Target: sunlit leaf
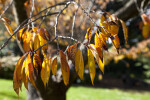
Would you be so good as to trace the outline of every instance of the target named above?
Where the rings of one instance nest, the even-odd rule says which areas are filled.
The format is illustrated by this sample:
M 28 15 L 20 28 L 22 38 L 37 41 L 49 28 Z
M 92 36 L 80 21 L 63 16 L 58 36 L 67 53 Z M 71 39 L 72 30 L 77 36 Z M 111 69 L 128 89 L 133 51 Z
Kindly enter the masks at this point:
M 96 71 L 95 64 L 94 57 L 90 49 L 88 49 L 88 65 L 91 79 L 92 84 L 94 85 L 94 80 Z
M 120 45 L 119 37 L 116 35 L 115 35 L 113 40 L 112 41 L 114 45 L 117 50 L 118 54 L 119 53 Z
M 21 74 L 22 80 L 24 83 L 25 88 L 28 90 L 28 77 L 26 73 L 27 73 L 26 70 L 27 66 L 26 68 L 27 64 L 27 58 L 26 58 L 23 63 L 21 71 Z
M 31 54 L 29 53 L 26 59 L 27 59 L 26 64 L 27 64 L 25 70 L 26 68 L 25 73 L 25 75 L 26 73 L 32 85 L 36 88 L 36 86 L 34 78 L 34 70 L 32 61 L 31 56 Z
M 21 41 L 22 35 L 25 28 L 24 27 L 18 31 L 17 36 L 18 40 Z
M 101 42 L 101 39 L 100 39 L 98 34 L 96 34 L 95 37 L 95 47 L 100 58 L 102 59 L 103 58 L 103 54 Z
M 88 39 L 88 43 L 90 43 L 92 34 L 93 27 L 91 27 L 87 29 L 87 33 L 86 34 L 85 39 Z
M 74 64 L 75 60 L 75 56 L 77 49 L 77 43 L 69 47 L 67 51 L 68 59 L 72 61 Z
M 124 38 L 127 45 L 128 35 L 128 29 L 125 23 L 123 22 L 125 21 L 120 20 L 120 22 L 121 22 L 124 34 Z
M 75 56 L 75 69 L 81 80 L 83 80 L 84 68 L 84 63 L 82 53 L 83 52 L 79 49 L 81 48 L 79 48 L 76 53 Z
M 23 42 L 23 47 L 25 52 L 27 52 L 31 50 L 33 50 L 32 44 L 33 46 L 33 39 L 32 41 L 33 37 L 33 34 L 29 31 L 26 30 L 22 36 Z
M 18 96 L 19 94 L 19 87 L 21 90 L 22 84 L 22 82 L 21 71 L 24 59 L 26 58 L 24 57 L 28 54 L 24 54 L 18 61 L 15 68 L 14 72 L 13 81 L 13 87 L 15 91 L 17 94 Z
M 34 38 L 34 50 L 38 49 L 40 46 L 40 41 L 38 35 L 36 34 Z M 35 52 L 39 55 L 40 53 L 40 49 Z
M 53 75 L 57 76 L 56 75 L 57 71 L 57 58 L 56 56 L 52 62 L 52 71 Z
M 106 38 L 103 33 L 100 32 L 99 35 L 99 37 L 101 41 L 102 46 L 104 50 L 108 50 L 106 42 Z
M 50 68 L 51 62 L 50 64 L 51 60 L 51 57 L 50 59 L 47 55 L 42 64 L 41 74 L 41 78 L 43 82 L 45 87 L 46 87 L 46 86 L 48 83 L 50 75 Z
M 39 28 L 39 33 L 41 37 L 45 40 L 49 41 L 50 40 L 50 36 L 48 32 L 47 33 L 46 29 L 42 28 L 40 30 Z
M 41 46 L 48 42 L 44 37 L 43 34 L 43 32 L 40 28 L 39 32 L 38 36 L 39 34 L 40 46 Z M 42 47 L 42 51 L 44 57 L 45 56 L 48 48 L 48 45 L 46 45 Z
M 98 54 L 94 44 L 90 44 L 89 47 L 96 60 L 97 64 L 98 64 L 100 69 L 103 73 L 104 75 L 104 62 L 105 64 L 104 59 L 104 55 L 102 59 L 100 58 Z
M 10 20 L 6 18 L 1 18 L 2 22 L 3 21 L 6 28 L 9 34 L 12 35 L 13 33 L 13 31 L 10 25 Z M 12 37 L 15 39 L 15 36 Z
M 66 59 L 66 57 L 62 50 L 59 51 L 60 55 L 61 69 L 64 82 L 65 85 L 68 85 L 69 83 L 70 71 L 68 63 Z

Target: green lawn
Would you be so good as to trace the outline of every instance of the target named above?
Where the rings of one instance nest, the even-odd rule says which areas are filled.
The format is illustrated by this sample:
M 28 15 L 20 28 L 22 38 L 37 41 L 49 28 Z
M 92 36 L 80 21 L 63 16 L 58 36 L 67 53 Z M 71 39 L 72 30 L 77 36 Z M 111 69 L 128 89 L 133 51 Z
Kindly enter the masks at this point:
M 143 92 L 129 91 L 125 91 L 117 89 L 107 89 L 93 88 L 89 88 L 80 86 L 78 87 L 71 87 L 68 92 L 67 95 L 67 100 L 150 100 L 150 92 Z M 0 100 L 18 100 L 18 97 L 14 91 L 13 90 L 13 85 L 12 87 L 13 82 L 10 80 L 8 80 L 0 79 Z M 20 98 L 19 100 L 25 100 L 26 98 L 26 92 L 24 87 L 23 86 L 23 90 L 24 91 L 20 92 Z

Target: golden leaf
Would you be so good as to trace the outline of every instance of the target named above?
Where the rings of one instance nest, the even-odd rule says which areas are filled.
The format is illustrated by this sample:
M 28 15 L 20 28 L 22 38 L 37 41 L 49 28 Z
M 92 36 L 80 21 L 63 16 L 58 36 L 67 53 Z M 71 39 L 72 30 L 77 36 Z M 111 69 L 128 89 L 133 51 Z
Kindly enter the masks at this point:
M 24 26 L 23 28 L 18 31 L 17 35 L 17 39 L 20 41 L 21 41 L 22 35 L 25 28 Z
M 87 29 L 87 33 L 86 34 L 85 39 L 88 39 L 88 43 L 90 43 L 92 34 L 93 27 L 91 27 Z
M 94 81 L 93 83 L 95 76 L 96 71 L 95 64 L 94 57 L 90 49 L 88 49 L 88 65 L 91 79 L 92 84 L 94 85 Z
M 100 32 L 99 35 L 99 37 L 101 41 L 102 46 L 104 50 L 108 50 L 106 42 L 106 38 L 103 33 Z
M 125 21 L 120 20 L 120 22 L 121 22 L 124 34 L 124 38 L 127 45 L 128 35 L 128 29 L 125 23 L 123 22 Z
M 32 41 L 33 34 L 30 32 L 26 30 L 22 36 L 23 42 L 23 47 L 25 52 L 27 52 L 31 50 L 33 50 L 32 47 L 33 39 Z
M 75 56 L 75 69 L 81 80 L 83 80 L 84 68 L 84 63 L 82 53 L 83 52 L 79 49 L 81 48 L 79 48 L 76 53 Z
M 36 34 L 34 38 L 34 50 L 38 49 L 40 46 L 40 41 L 38 35 Z M 40 55 L 40 49 L 35 52 L 39 55 Z
M 75 44 L 69 47 L 67 51 L 68 59 L 69 61 L 70 59 L 73 63 L 74 65 L 75 59 L 75 55 L 77 51 L 77 45 L 78 43 Z
M 103 57 L 103 53 L 102 48 L 101 41 L 97 33 L 95 36 L 95 47 L 100 58 L 102 59 Z
M 56 77 L 57 69 L 57 57 L 55 57 L 52 63 L 52 71 L 53 75 L 55 75 Z
M 100 69 L 103 73 L 104 75 L 104 62 L 105 64 L 104 59 L 104 55 L 102 59 L 100 58 L 97 52 L 94 44 L 90 44 L 89 47 L 96 60 L 97 64 L 98 64 Z
M 59 51 L 60 55 L 61 69 L 64 82 L 65 85 L 68 85 L 69 83 L 70 71 L 68 63 L 66 59 L 66 57 L 62 50 Z
M 39 32 L 38 37 L 39 35 L 40 45 L 41 46 L 48 42 L 44 37 L 43 34 L 43 32 L 40 28 Z M 42 51 L 44 57 L 45 56 L 48 48 L 48 45 L 46 45 L 42 47 Z
M 118 54 L 119 53 L 120 45 L 119 37 L 116 35 L 115 35 L 113 40 L 112 41 L 114 45 L 117 50 Z
M 50 75 L 50 68 L 51 62 L 50 64 L 51 60 L 51 57 L 50 59 L 47 55 L 42 64 L 41 74 L 41 78 L 43 82 L 45 87 L 46 87 L 46 86 L 48 83 Z
M 21 71 L 23 63 L 24 60 L 27 53 L 25 54 L 19 59 L 17 63 L 14 71 L 13 82 L 13 86 L 14 90 L 17 94 L 18 96 L 19 94 L 19 87 L 21 90 L 22 85 L 22 82 Z
M 34 70 L 32 61 L 31 56 L 31 54 L 29 53 L 26 59 L 28 59 L 26 61 L 26 65 L 27 63 L 25 70 L 26 68 L 25 73 L 28 77 L 32 85 L 36 88 L 36 86 L 34 78 Z

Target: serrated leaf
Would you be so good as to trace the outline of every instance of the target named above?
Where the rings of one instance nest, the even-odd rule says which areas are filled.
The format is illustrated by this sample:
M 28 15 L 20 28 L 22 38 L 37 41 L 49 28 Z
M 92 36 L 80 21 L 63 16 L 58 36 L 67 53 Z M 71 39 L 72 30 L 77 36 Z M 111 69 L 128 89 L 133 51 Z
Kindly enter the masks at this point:
M 100 39 L 98 34 L 96 34 L 95 37 L 95 47 L 100 58 L 101 60 L 103 57 L 103 53 L 102 48 L 101 39 Z
M 102 59 L 100 58 L 97 52 L 94 44 L 90 44 L 89 47 L 92 52 L 92 53 L 94 56 L 98 65 L 100 69 L 103 73 L 104 75 L 104 62 L 105 64 L 104 59 L 104 55 Z
M 118 33 L 119 29 L 118 25 L 113 25 L 115 24 L 111 25 L 108 25 L 108 30 L 110 34 L 111 32 L 111 36 L 119 34 Z
M 59 51 L 60 56 L 61 68 L 63 78 L 65 86 L 66 85 L 70 84 L 69 83 L 70 71 L 68 63 L 66 59 L 66 55 L 64 54 L 62 50 Z
M 38 36 L 39 36 L 39 40 L 40 40 L 40 46 L 44 45 L 45 43 L 49 42 L 42 36 L 43 35 L 43 31 L 40 28 Z M 42 52 L 44 57 L 45 56 L 48 48 L 48 45 L 46 45 L 42 47 Z M 42 35 L 41 34 L 42 34 Z
M 55 75 L 56 77 L 57 69 L 57 57 L 55 57 L 52 63 L 52 71 L 53 75 Z
M 21 72 L 22 67 L 26 54 L 24 54 L 18 61 L 15 68 L 14 72 L 13 81 L 13 86 L 14 90 L 17 94 L 18 96 L 19 94 L 19 87 L 21 90 L 22 85 L 22 81 Z
M 6 28 L 9 34 L 12 35 L 13 33 L 13 31 L 10 25 L 10 20 L 6 18 L 1 18 L 2 22 L 3 21 Z M 14 38 L 15 40 L 15 36 L 11 36 Z
M 39 35 L 45 40 L 49 41 L 50 40 L 50 36 L 48 32 L 47 33 L 46 29 L 42 28 L 40 29 L 39 30 Z
M 86 34 L 85 39 L 88 39 L 88 43 L 90 43 L 92 34 L 93 27 L 91 27 L 87 29 L 87 33 Z
M 83 80 L 84 70 L 84 63 L 82 53 L 83 52 L 79 49 L 81 48 L 79 48 L 76 53 L 75 56 L 75 69 L 81 80 Z
M 128 35 L 128 29 L 125 23 L 123 22 L 125 21 L 120 20 L 120 22 L 121 22 L 124 34 L 124 38 L 127 45 Z
M 148 38 L 150 31 L 150 26 L 148 25 L 144 25 L 142 30 L 142 34 L 144 38 Z
M 50 75 L 50 68 L 51 62 L 50 64 L 51 60 L 51 57 L 50 59 L 47 55 L 42 64 L 41 74 L 41 78 L 43 82 L 45 87 L 46 87 L 46 86 L 48 83 Z
M 77 43 L 69 47 L 67 51 L 68 59 L 69 61 L 70 59 L 73 63 L 74 65 L 75 59 L 75 55 L 77 51 Z
M 26 30 L 22 36 L 23 42 L 23 47 L 25 52 L 27 52 L 34 49 L 32 47 L 33 41 L 32 39 L 33 35 L 33 34 Z
M 120 45 L 119 37 L 116 35 L 115 35 L 113 40 L 112 41 L 114 45 L 117 50 L 118 54 L 119 53 Z
M 88 49 L 88 65 L 91 79 L 92 84 L 94 85 L 94 80 L 96 71 L 95 64 L 94 57 L 90 49 Z
M 25 58 L 25 59 L 22 66 L 21 72 L 21 76 L 24 83 L 25 88 L 28 90 L 28 77 L 26 73 L 26 70 L 27 66 L 26 68 L 27 64 L 27 58 Z
M 104 50 L 108 50 L 106 42 L 106 38 L 103 33 L 100 32 L 99 35 L 99 37 L 101 41 L 102 46 Z
M 33 64 L 37 74 L 38 76 L 40 74 L 42 67 L 42 63 L 40 57 L 36 54 L 34 54 L 33 59 Z
M 17 38 L 20 42 L 21 40 L 21 39 L 23 32 L 25 28 L 24 26 L 23 28 L 18 31 L 17 36 Z
M 36 34 L 34 38 L 34 50 L 38 49 L 40 46 L 40 41 L 38 35 Z M 40 49 L 35 52 L 39 55 L 40 55 Z
M 34 70 L 32 61 L 31 56 L 31 54 L 29 53 L 26 59 L 27 59 L 26 64 L 27 64 L 25 70 L 26 68 L 25 73 L 25 75 L 26 73 L 32 85 L 36 88 L 36 86 L 34 78 Z

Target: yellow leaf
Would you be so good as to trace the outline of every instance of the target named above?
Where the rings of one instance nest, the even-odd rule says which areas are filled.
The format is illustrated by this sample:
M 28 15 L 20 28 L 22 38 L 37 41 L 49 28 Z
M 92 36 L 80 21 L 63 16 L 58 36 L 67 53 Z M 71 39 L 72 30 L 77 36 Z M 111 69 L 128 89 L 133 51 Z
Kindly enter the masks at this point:
M 48 42 L 44 37 L 43 35 L 40 35 L 44 33 L 43 32 L 40 28 L 39 33 L 39 34 L 38 34 L 40 42 L 40 46 L 41 46 Z M 46 45 L 42 47 L 42 51 L 44 57 L 45 56 L 47 52 L 48 46 L 49 45 Z
M 119 37 L 116 35 L 115 35 L 113 40 L 112 41 L 114 45 L 117 50 L 118 54 L 119 53 L 120 45 Z
M 19 87 L 21 90 L 22 82 L 21 71 L 24 59 L 25 59 L 26 54 L 24 54 L 18 61 L 15 68 L 14 72 L 13 81 L 13 86 L 14 90 L 17 94 L 18 96 L 19 94 Z
M 5 26 L 10 35 L 14 34 L 13 33 L 13 31 L 11 27 L 8 23 L 4 23 Z M 12 37 L 15 39 L 15 36 Z
M 120 20 L 120 22 L 121 22 L 124 34 L 124 38 L 127 45 L 128 35 L 128 29 L 125 23 L 123 22 L 125 21 Z
M 21 39 L 23 32 L 25 28 L 24 26 L 23 28 L 18 31 L 17 36 L 18 40 L 21 41 Z
M 41 74 L 41 78 L 43 82 L 45 87 L 46 87 L 46 86 L 48 83 L 50 75 L 50 68 L 51 62 L 50 64 L 51 60 L 51 57 L 50 59 L 47 55 L 42 64 Z
M 96 60 L 97 64 L 98 64 L 100 69 L 103 73 L 104 75 L 104 62 L 105 64 L 104 59 L 104 55 L 102 59 L 101 60 L 97 52 L 94 44 L 90 44 L 89 47 L 92 52 L 92 53 L 94 56 Z
M 68 59 L 69 61 L 70 59 L 73 63 L 74 65 L 75 60 L 75 56 L 77 49 L 77 43 L 69 47 L 67 51 Z
M 87 29 L 87 33 L 86 34 L 85 39 L 88 39 L 88 43 L 90 43 L 92 34 L 93 27 L 91 27 Z
M 34 38 L 34 50 L 38 49 L 40 46 L 40 41 L 38 35 L 36 34 Z M 35 52 L 39 55 L 40 55 L 40 49 Z
M 94 85 L 94 81 L 93 83 L 95 76 L 96 71 L 95 64 L 94 57 L 90 49 L 88 49 L 88 65 L 91 79 L 92 84 Z
M 148 38 L 150 31 L 150 26 L 148 25 L 144 25 L 142 30 L 142 34 L 144 38 Z
M 57 69 L 57 57 L 55 57 L 52 63 L 52 71 L 53 75 L 55 75 L 56 77 Z
M 33 34 L 30 32 L 26 30 L 22 36 L 23 42 L 23 47 L 25 52 L 27 52 L 31 50 L 33 50 L 32 47 L 33 39 L 32 41 Z
M 36 54 L 34 54 L 33 59 L 33 64 L 37 74 L 38 76 L 40 74 L 42 66 L 42 63 L 40 57 Z
M 26 70 L 27 66 L 26 68 L 27 64 L 27 58 L 26 58 L 23 63 L 21 71 L 21 76 L 24 83 L 25 88 L 28 90 L 28 78 L 26 72 Z
M 102 46 L 104 50 L 108 50 L 106 42 L 106 38 L 103 33 L 100 32 L 99 35 L 99 37 L 101 41 Z
M 64 82 L 65 85 L 68 85 L 69 83 L 70 71 L 68 63 L 66 59 L 66 57 L 62 50 L 59 51 L 60 55 L 61 69 Z
M 103 53 L 102 48 L 101 41 L 97 33 L 95 36 L 95 47 L 100 58 L 101 59 L 103 58 L 103 54 L 102 51 Z
M 108 25 L 108 30 L 110 34 L 111 32 L 111 36 L 119 34 L 118 33 L 119 29 L 118 25 L 113 25 L 115 24 L 111 25 Z
M 32 61 L 31 56 L 31 54 L 29 53 L 26 59 L 28 59 L 26 61 L 26 65 L 27 63 L 25 70 L 26 68 L 25 75 L 26 73 L 32 85 L 36 88 L 36 86 L 34 76 L 34 70 Z
M 6 28 L 9 34 L 12 35 L 13 33 L 13 31 L 10 25 L 8 24 L 10 24 L 10 20 L 6 18 L 1 18 L 2 22 L 3 21 Z M 15 39 L 15 36 L 12 37 Z
M 83 52 L 79 49 L 81 48 L 79 48 L 76 53 L 75 56 L 75 69 L 81 80 L 83 80 L 84 68 L 84 63 L 82 53 Z

